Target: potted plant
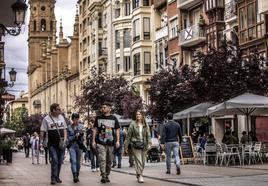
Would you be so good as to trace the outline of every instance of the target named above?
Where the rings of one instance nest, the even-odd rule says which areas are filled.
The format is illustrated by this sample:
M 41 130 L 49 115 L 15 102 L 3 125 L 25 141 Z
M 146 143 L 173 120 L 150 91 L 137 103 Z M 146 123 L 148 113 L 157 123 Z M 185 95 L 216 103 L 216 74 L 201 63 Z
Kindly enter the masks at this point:
M 2 150 L 3 155 L 3 159 L 6 160 L 7 163 L 12 163 L 12 148 L 14 145 L 14 141 L 8 137 L 1 139 L 0 142 L 0 147 Z

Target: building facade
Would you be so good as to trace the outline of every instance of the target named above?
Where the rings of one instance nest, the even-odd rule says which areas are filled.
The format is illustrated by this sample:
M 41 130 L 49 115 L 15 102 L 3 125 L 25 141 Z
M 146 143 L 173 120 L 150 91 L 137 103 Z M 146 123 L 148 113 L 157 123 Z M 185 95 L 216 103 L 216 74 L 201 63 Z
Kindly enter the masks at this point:
M 78 64 L 78 32 L 79 28 L 78 17 L 78 11 L 75 19 L 73 35 L 68 42 L 63 36 L 63 30 L 62 23 L 60 24 L 59 37 L 59 41 L 57 45 L 56 40 L 56 20 L 54 10 L 56 1 L 47 0 L 43 1 L 29 0 L 30 8 L 29 35 L 28 43 L 29 49 L 29 64 L 28 68 L 29 90 L 29 114 L 40 113 L 44 114 L 49 112 L 49 106 L 55 102 L 60 104 L 64 112 L 70 113 L 75 108 L 73 108 L 75 96 L 73 95 L 79 94 L 80 86 L 79 87 Z

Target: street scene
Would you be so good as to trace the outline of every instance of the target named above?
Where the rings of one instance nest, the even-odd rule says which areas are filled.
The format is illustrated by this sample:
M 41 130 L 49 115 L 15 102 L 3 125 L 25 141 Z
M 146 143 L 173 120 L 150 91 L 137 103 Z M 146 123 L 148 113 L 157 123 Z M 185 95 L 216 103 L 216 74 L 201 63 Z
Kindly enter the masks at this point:
M 0 185 L 156 185 L 176 185 L 219 186 L 223 185 L 240 186 L 266 186 L 268 181 L 268 0 L 6 0 L 0 2 Z

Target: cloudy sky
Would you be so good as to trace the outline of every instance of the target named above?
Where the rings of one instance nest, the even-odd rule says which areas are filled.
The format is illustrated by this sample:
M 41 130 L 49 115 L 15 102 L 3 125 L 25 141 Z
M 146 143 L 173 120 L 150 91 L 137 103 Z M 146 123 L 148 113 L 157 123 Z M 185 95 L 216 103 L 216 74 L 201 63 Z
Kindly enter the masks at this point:
M 20 91 L 28 91 L 28 79 L 27 75 L 28 57 L 28 45 L 27 41 L 28 37 L 28 32 L 29 12 L 28 8 L 28 15 L 26 19 L 27 25 L 22 26 L 22 33 L 18 36 L 14 36 L 6 35 L 3 39 L 5 42 L 5 53 L 6 73 L 6 77 L 9 82 L 9 76 L 8 72 L 14 67 L 17 72 L 17 79 L 15 83 L 14 87 L 7 89 L 9 93 L 14 94 L 17 96 L 20 94 Z M 57 21 L 57 28 L 59 28 L 60 17 L 62 18 L 63 24 L 64 36 L 66 37 L 72 35 L 74 19 L 75 19 L 76 5 L 77 0 L 57 0 L 55 10 Z

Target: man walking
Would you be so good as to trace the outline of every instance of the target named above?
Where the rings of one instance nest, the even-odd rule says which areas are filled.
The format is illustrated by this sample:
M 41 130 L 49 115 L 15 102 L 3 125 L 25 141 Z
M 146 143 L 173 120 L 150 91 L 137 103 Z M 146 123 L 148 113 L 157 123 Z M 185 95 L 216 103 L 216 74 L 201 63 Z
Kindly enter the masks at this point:
M 171 172 L 171 150 L 173 150 L 173 153 L 175 157 L 177 171 L 177 175 L 179 175 L 181 173 L 180 168 L 180 160 L 178 152 L 179 152 L 179 142 L 182 142 L 182 139 L 181 128 L 179 124 L 173 120 L 173 115 L 172 113 L 168 113 L 167 116 L 168 122 L 164 125 L 162 134 L 161 139 L 161 144 L 165 144 L 166 158 L 166 162 L 167 172 L 165 173 L 170 174 Z
M 66 131 L 67 126 L 64 118 L 61 114 L 61 110 L 59 104 L 55 103 L 53 103 L 50 107 L 50 111 L 51 113 L 44 118 L 40 129 L 41 133 L 40 134 L 41 139 L 40 141 L 41 145 L 43 144 L 44 134 L 45 133 L 48 140 L 48 147 L 51 160 L 51 184 L 53 185 L 57 183 L 61 183 L 62 182 L 59 177 L 60 173 L 61 166 L 63 159 L 64 152 L 65 148 L 64 145 L 67 139 L 67 129 Z
M 97 148 L 97 150 L 99 154 L 100 168 L 101 174 L 101 182 L 103 183 L 110 182 L 109 178 L 108 177 L 110 173 L 111 169 L 111 166 L 113 158 L 113 147 L 115 143 L 116 148 L 119 148 L 120 144 L 119 142 L 120 130 L 119 122 L 115 116 L 111 115 L 111 104 L 107 103 L 103 103 L 101 109 L 102 115 L 96 117 L 93 130 L 92 146 L 93 148 Z
M 30 135 L 28 132 L 23 138 L 23 145 L 25 153 L 25 157 L 28 158 L 29 156 L 29 149 L 31 145 L 30 142 Z

